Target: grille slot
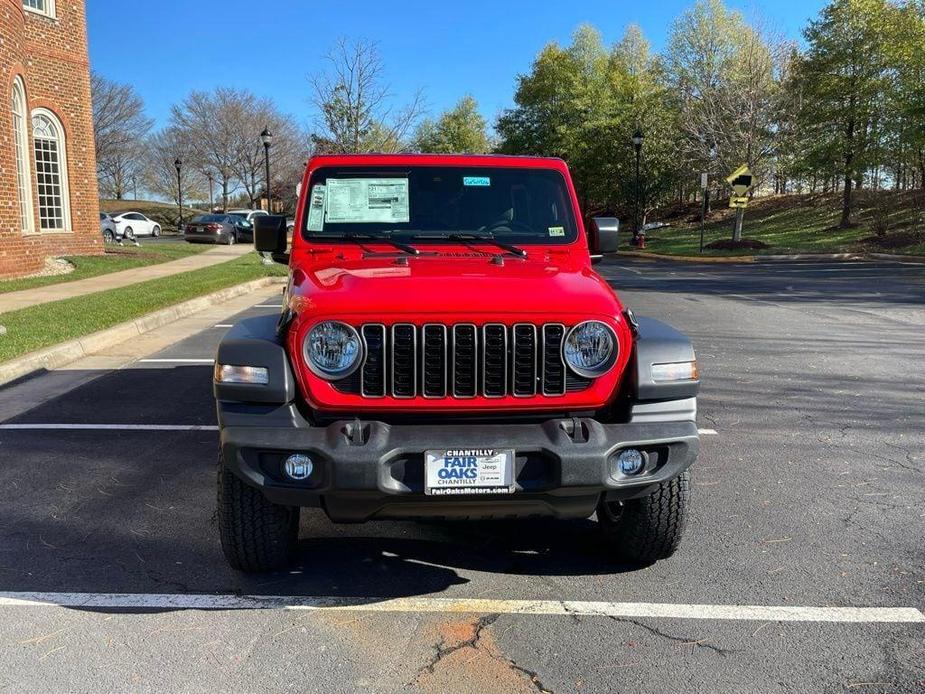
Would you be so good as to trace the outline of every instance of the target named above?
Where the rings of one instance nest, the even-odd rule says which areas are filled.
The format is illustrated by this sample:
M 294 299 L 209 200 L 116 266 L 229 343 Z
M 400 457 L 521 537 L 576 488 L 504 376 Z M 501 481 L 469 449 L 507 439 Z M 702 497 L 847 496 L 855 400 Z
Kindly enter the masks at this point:
M 443 325 L 428 324 L 424 326 L 422 330 L 423 334 L 421 355 L 422 353 L 423 395 L 428 398 L 442 398 L 447 396 L 447 328 Z
M 365 345 L 365 362 L 351 377 L 332 383 L 339 392 L 374 398 L 393 397 L 399 399 L 422 397 L 432 399 L 499 398 L 510 396 L 525 398 L 536 396 L 558 397 L 587 390 L 595 381 L 578 376 L 566 367 L 562 359 L 562 344 L 568 329 L 566 325 L 552 323 L 540 325 L 520 323 L 511 327 L 500 324 L 475 325 L 471 324 L 429 324 L 419 327 L 409 323 L 400 323 L 388 328 L 380 324 L 365 324 L 359 330 Z
M 544 395 L 562 395 L 566 393 L 566 369 L 561 356 L 562 345 L 565 334 L 565 326 L 558 324 L 548 324 L 543 327 L 542 354 L 542 382 Z
M 391 357 L 392 395 L 397 398 L 413 398 L 417 392 L 417 361 L 416 357 L 417 347 L 417 328 L 411 324 L 395 324 L 392 330 L 392 353 Z
M 492 324 L 484 326 L 483 331 L 482 365 L 483 377 L 483 392 L 485 397 L 492 398 L 503 397 L 507 392 L 507 348 L 508 342 L 506 325 Z
M 452 393 L 455 398 L 472 398 L 478 396 L 478 333 L 475 325 L 456 325 L 453 329 L 452 358 Z
M 537 331 L 535 326 L 531 324 L 518 324 L 513 327 L 512 371 L 513 377 L 512 388 L 514 396 L 523 397 L 529 397 L 535 395 L 537 391 Z
M 369 397 L 384 397 L 386 393 L 386 328 L 382 325 L 365 325 L 362 330 L 362 334 L 366 349 L 366 359 L 361 371 L 362 377 L 361 387 L 363 394 Z

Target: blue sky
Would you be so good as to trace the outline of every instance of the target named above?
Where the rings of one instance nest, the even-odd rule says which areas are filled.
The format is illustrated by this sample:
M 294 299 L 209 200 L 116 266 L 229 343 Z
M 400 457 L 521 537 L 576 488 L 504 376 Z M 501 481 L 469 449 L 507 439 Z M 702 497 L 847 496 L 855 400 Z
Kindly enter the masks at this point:
M 577 2 L 482 0 L 448 3 L 437 0 L 322 1 L 318 0 L 198 0 L 138 0 L 87 0 L 92 67 L 110 79 L 133 84 L 146 102 L 149 114 L 161 126 L 168 118 L 170 106 L 191 90 L 225 85 L 243 88 L 274 98 L 281 108 L 308 125 L 313 121 L 308 75 L 323 68 L 323 55 L 338 37 L 362 37 L 378 41 L 392 90 L 400 100 L 422 87 L 433 116 L 468 92 L 476 97 L 485 116 L 492 122 L 500 110 L 511 105 L 516 76 L 528 70 L 535 55 L 550 39 L 565 43 L 578 25 L 588 21 L 601 30 L 608 44 L 618 40 L 627 24 L 638 23 L 657 51 L 663 46 L 671 22 L 690 4 L 685 0 L 652 0 L 636 3 L 614 0 L 581 0 Z M 760 6 L 761 15 L 779 32 L 797 39 L 801 27 L 823 7 L 823 0 L 780 0 Z M 727 3 L 750 14 L 760 5 L 752 1 Z

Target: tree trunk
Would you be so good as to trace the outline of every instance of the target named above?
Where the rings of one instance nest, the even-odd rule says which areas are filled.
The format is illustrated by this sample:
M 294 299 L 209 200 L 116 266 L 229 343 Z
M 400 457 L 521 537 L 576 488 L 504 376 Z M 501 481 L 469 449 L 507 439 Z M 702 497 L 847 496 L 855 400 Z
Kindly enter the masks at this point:
M 223 213 L 227 212 L 228 204 L 229 190 L 229 186 L 228 179 L 223 177 L 222 182 L 222 211 Z

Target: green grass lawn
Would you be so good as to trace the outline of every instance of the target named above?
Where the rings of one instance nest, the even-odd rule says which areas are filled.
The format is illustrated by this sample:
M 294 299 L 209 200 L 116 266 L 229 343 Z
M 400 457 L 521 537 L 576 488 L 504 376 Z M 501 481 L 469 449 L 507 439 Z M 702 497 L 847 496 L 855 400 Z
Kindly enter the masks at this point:
M 0 294 L 75 281 L 119 271 L 152 265 L 174 260 L 206 251 L 210 247 L 203 244 L 171 243 L 145 244 L 142 240 L 140 248 L 130 245 L 122 246 L 106 244 L 106 254 L 102 256 L 73 256 L 64 258 L 76 267 L 74 271 L 66 275 L 5 280 L 0 281 Z
M 263 266 L 257 253 L 251 253 L 234 260 L 211 267 L 132 285 L 131 290 L 116 293 L 102 292 L 45 304 L 0 315 L 0 325 L 6 326 L 7 334 L 0 337 L 0 362 L 9 360 L 29 352 L 90 334 L 136 318 L 151 312 L 231 286 L 268 276 L 286 276 L 288 269 L 281 265 Z
M 881 252 L 907 254 L 925 254 L 925 210 L 920 209 L 922 193 L 877 193 L 862 191 L 856 197 L 855 227 L 839 230 L 840 209 L 838 196 L 806 195 L 779 196 L 753 200 L 746 212 L 742 238 L 761 241 L 769 247 L 756 252 L 763 254 L 794 253 Z M 699 255 L 699 217 L 694 208 L 688 208 L 686 214 L 667 220 L 673 226 L 649 232 L 647 236 L 647 250 L 653 253 L 680 255 Z M 734 211 L 716 208 L 705 226 L 705 245 L 713 241 L 731 239 Z M 874 222 L 879 209 L 889 227 L 883 240 L 875 240 Z M 708 250 L 703 255 L 754 255 L 754 250 Z

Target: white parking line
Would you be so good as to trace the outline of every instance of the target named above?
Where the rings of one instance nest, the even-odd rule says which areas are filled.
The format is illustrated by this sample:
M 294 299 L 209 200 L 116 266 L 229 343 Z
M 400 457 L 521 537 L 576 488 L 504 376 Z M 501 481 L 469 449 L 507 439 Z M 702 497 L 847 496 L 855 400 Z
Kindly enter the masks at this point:
M 208 610 L 291 610 L 402 613 L 440 613 L 566 615 L 668 619 L 692 619 L 850 623 L 925 623 L 925 616 L 919 609 L 908 607 L 825 607 L 608 602 L 430 598 L 425 597 L 388 599 L 367 598 L 235 595 L 147 594 L 30 592 L 0 592 L 0 608 L 39 607 L 62 608 Z
M 230 328 L 234 327 L 233 324 L 217 324 L 212 327 L 216 328 Z
M 284 306 L 281 304 L 259 304 L 261 305 L 256 305 L 255 308 L 281 308 Z
M 714 429 L 705 428 L 703 429 L 698 429 L 698 434 L 705 436 L 718 436 L 718 432 Z
M 141 359 L 136 363 L 179 363 L 202 364 L 210 364 L 214 363 L 214 359 L 186 358 L 149 358 L 147 359 Z
M 218 431 L 219 427 L 215 425 L 171 425 L 149 424 L 27 424 L 0 424 L 0 430 L 13 431 L 46 431 L 63 430 L 86 431 Z

